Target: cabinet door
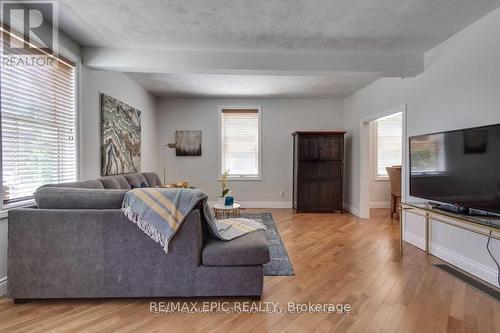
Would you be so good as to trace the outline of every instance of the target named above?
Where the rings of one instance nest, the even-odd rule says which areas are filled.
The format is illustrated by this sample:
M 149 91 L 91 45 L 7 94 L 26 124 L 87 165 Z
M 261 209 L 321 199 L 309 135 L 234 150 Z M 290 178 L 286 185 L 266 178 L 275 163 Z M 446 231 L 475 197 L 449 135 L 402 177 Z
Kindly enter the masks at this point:
M 316 182 L 304 181 L 300 181 L 298 187 L 298 199 L 297 208 L 300 210 L 314 210 L 320 208 L 320 183 Z
M 331 180 L 327 181 L 319 182 L 319 204 L 322 210 L 341 210 L 343 205 L 342 204 L 342 182 L 339 180 Z
M 304 161 L 300 162 L 301 175 L 301 179 L 340 179 L 342 174 L 342 161 L 335 161 L 325 160 L 327 161 L 318 162 Z
M 299 141 L 299 159 L 302 160 L 318 160 L 319 158 L 319 148 L 318 137 L 314 136 L 300 136 Z
M 322 160 L 342 160 L 343 151 L 342 146 L 343 148 L 343 138 L 336 136 L 325 136 L 318 138 L 319 159 Z

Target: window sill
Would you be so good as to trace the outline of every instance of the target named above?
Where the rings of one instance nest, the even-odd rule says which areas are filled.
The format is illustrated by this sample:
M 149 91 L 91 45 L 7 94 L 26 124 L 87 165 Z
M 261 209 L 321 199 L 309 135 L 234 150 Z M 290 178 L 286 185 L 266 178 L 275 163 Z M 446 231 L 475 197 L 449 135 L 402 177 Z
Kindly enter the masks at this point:
M 386 182 L 390 180 L 388 176 L 375 176 L 374 179 L 374 181 L 386 181 Z
M 263 177 L 259 176 L 228 176 L 227 179 L 229 181 L 261 181 Z
M 0 219 L 3 219 L 8 217 L 8 214 L 9 210 L 19 208 L 27 207 L 32 206 L 36 204 L 34 199 L 29 199 L 31 200 L 28 200 L 4 206 L 2 210 L 0 210 Z

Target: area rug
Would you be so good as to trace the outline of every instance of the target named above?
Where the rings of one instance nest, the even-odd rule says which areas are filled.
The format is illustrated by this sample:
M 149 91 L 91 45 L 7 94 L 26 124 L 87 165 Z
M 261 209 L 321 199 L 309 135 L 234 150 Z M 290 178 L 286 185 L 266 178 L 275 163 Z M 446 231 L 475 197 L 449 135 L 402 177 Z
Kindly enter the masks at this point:
M 267 230 L 269 250 L 270 250 L 270 262 L 264 265 L 264 276 L 291 276 L 295 275 L 286 249 L 277 229 L 271 213 L 245 213 L 241 215 L 244 217 L 259 220 L 263 222 Z

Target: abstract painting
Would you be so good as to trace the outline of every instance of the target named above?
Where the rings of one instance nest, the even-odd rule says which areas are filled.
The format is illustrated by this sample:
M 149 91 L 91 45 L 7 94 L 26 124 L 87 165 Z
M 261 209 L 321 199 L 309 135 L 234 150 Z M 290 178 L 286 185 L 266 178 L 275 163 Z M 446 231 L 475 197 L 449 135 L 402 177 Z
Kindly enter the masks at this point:
M 176 144 L 176 156 L 201 156 L 201 150 L 202 130 L 179 130 L 175 132 Z
M 141 111 L 134 108 L 116 99 L 105 94 L 101 94 L 101 176 L 120 174 L 140 171 L 141 147 Z

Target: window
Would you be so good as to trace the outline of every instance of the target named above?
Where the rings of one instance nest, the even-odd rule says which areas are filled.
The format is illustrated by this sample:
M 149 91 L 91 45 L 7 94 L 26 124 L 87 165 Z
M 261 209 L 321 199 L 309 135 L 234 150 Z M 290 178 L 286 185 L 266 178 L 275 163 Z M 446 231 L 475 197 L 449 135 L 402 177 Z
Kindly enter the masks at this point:
M 24 65 L 8 66 L 2 65 L 0 71 L 1 140 L 1 154 L 2 202 L 4 208 L 31 199 L 34 191 L 40 186 L 47 183 L 57 183 L 74 181 L 76 177 L 75 116 L 75 70 L 74 66 L 62 60 L 53 58 L 52 65 L 22 66 Z
M 261 166 L 260 127 L 261 107 L 229 107 L 227 108 L 220 108 L 220 135 L 221 139 L 220 150 L 221 155 L 220 162 L 220 174 L 222 175 L 227 169 L 230 179 L 255 180 L 261 179 Z
M 378 119 L 374 121 L 375 144 L 375 165 L 376 173 L 375 175 L 376 179 L 386 179 L 388 176 L 386 169 L 386 167 L 397 165 L 401 165 L 402 161 L 402 113 L 400 112 Z

